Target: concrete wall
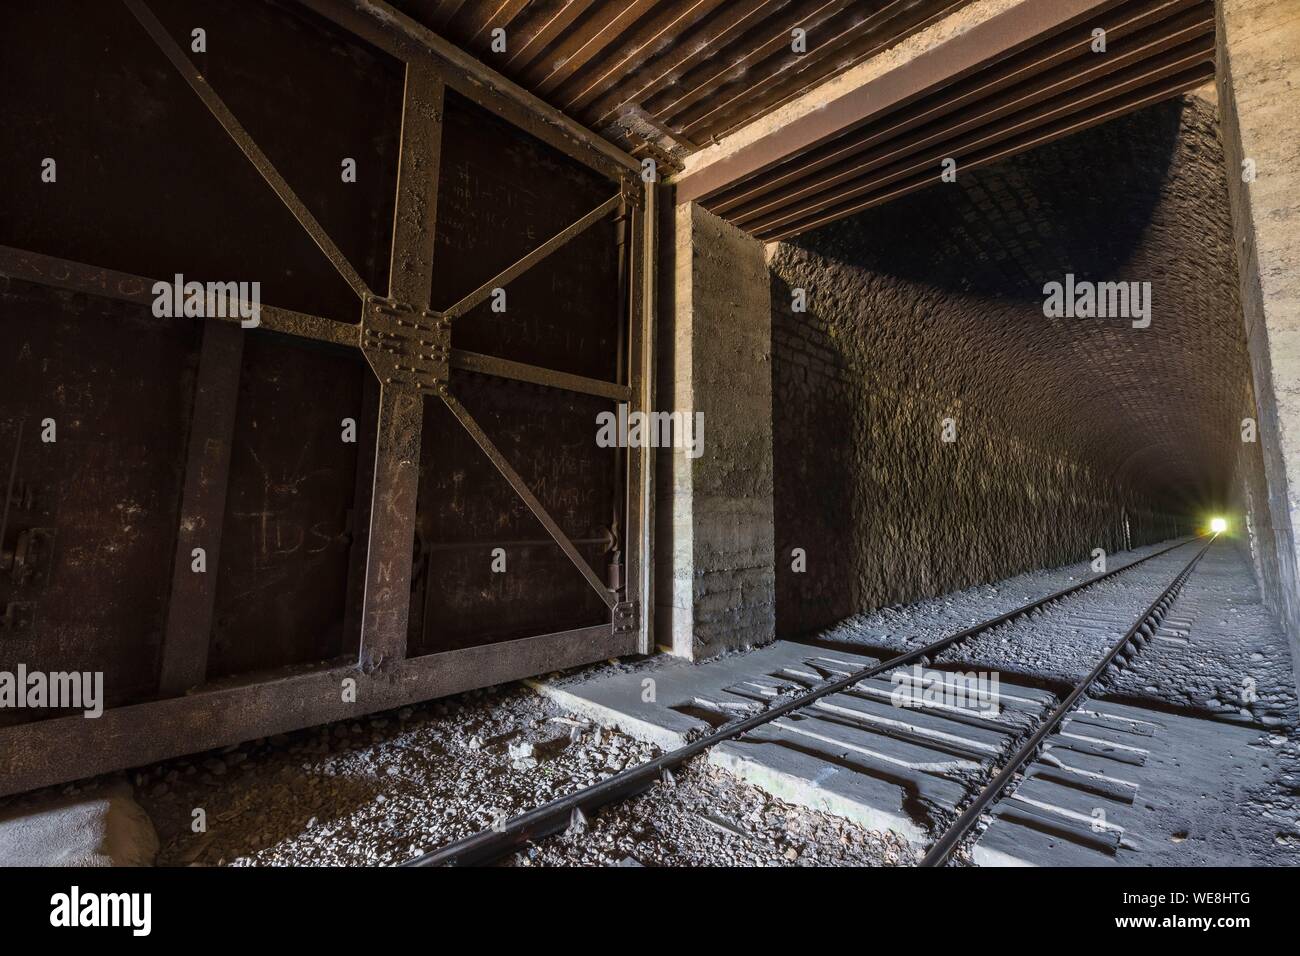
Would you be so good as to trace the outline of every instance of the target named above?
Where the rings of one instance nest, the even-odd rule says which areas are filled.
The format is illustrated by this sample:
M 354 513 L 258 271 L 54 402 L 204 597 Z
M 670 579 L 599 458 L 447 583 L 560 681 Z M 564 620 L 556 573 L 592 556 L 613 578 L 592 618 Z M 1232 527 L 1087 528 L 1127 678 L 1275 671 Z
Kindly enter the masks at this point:
M 1300 663 L 1300 587 L 1296 535 L 1297 493 L 1300 489 L 1300 136 L 1296 119 L 1300 90 L 1300 3 L 1295 0 L 1220 0 L 1219 7 L 1218 87 L 1243 318 L 1254 382 L 1254 409 L 1259 425 L 1258 445 L 1241 449 L 1240 498 L 1249 507 L 1252 551 L 1264 596 L 1291 638 L 1293 659 Z M 1249 159 L 1254 180 L 1242 165 Z
M 657 455 L 656 626 L 658 643 L 695 660 L 774 639 L 772 415 L 768 276 L 761 244 L 696 205 L 666 206 L 661 245 L 668 259 L 661 283 L 658 404 L 661 409 L 703 416 L 703 453 L 696 459 L 677 449 Z
M 869 608 L 935 595 L 1020 572 L 1086 558 L 1098 546 L 1109 553 L 1192 529 L 1168 517 L 1222 505 L 1231 484 L 1247 367 L 1238 314 L 1222 155 L 1211 106 L 1191 96 L 1098 128 L 769 249 L 772 273 L 777 615 L 777 634 L 791 637 Z M 1153 312 L 1151 328 L 1139 329 L 1124 321 L 1044 318 L 1042 285 L 1070 271 L 1092 280 L 1151 281 Z M 807 552 L 807 571 L 792 569 L 794 548 Z M 941 441 L 945 418 L 955 421 L 956 442 Z M 799 287 L 807 293 L 807 312 L 796 312 L 792 303 Z

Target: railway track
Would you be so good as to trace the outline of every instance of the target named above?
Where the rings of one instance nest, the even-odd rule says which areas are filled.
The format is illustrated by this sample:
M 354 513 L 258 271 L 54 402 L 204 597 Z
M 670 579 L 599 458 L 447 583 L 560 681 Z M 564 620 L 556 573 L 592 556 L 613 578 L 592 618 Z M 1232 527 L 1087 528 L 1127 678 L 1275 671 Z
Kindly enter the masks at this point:
M 1018 774 L 1039 752 L 1046 738 L 1059 727 L 1066 716 L 1080 704 L 1087 694 L 1125 651 L 1135 651 L 1151 637 L 1193 570 L 1217 538 L 1216 533 L 1197 552 L 1127 631 L 1083 679 L 1079 681 L 1051 713 L 1036 727 L 963 811 L 936 840 L 918 865 L 929 867 L 944 865 L 984 814 L 1013 786 Z
M 935 655 L 1002 624 L 1064 600 L 1159 557 L 1194 543 L 1184 541 L 1060 590 L 922 646 L 841 677 L 831 679 L 749 717 L 732 721 L 688 744 L 594 784 L 406 862 L 403 866 L 483 865 L 495 861 L 523 845 L 566 829 L 578 814 L 589 815 L 601 807 L 642 793 L 676 768 L 715 745 L 744 736 L 752 730 L 875 676 L 915 663 L 927 665 Z M 1201 548 L 1094 668 L 1024 740 L 930 848 L 920 865 L 935 866 L 945 863 L 983 815 L 997 802 L 1052 732 L 1124 652 L 1147 639 L 1217 535 L 1213 535 Z

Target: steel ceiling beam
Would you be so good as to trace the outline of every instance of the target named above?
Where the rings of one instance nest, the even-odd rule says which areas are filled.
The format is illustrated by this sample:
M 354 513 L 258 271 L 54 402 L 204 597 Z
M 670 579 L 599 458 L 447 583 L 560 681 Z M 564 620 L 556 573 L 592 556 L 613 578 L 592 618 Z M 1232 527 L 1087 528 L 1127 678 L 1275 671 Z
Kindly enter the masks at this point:
M 698 150 L 695 142 L 714 139 L 805 92 L 829 76 L 932 23 L 973 0 L 709 0 L 555 0 L 521 5 L 521 0 L 481 0 L 448 17 L 449 4 L 426 2 L 409 6 L 417 20 L 585 124 L 636 153 L 647 133 L 653 146 L 667 137 L 672 155 Z M 504 55 L 486 49 L 488 32 L 508 26 L 508 49 Z M 809 50 L 798 54 L 791 49 L 791 31 L 797 27 L 807 31 Z
M 579 23 L 557 48 L 525 74 L 526 82 L 541 95 L 548 95 L 571 77 L 583 66 L 598 56 L 642 15 L 652 10 L 658 0 L 625 0 L 605 6 L 600 17 L 591 16 Z
M 684 30 L 688 30 L 715 10 L 725 0 L 691 0 L 688 6 L 682 8 L 670 7 L 653 17 L 646 19 L 617 51 L 603 60 L 597 67 L 576 78 L 562 98 L 562 105 L 566 111 L 575 112 L 582 110 L 597 97 L 626 80 L 631 71 L 639 69 L 655 55 L 659 48 L 666 46 L 671 48 Z
M 1198 87 L 1214 77 L 1213 61 L 1198 54 L 1199 63 L 1171 77 L 1140 88 L 1134 92 L 1106 100 L 1097 106 L 1044 127 L 1035 128 L 1002 144 L 963 159 L 960 167 L 969 171 L 1092 127 Z M 932 165 L 916 176 L 891 188 L 829 207 L 822 213 L 785 221 L 781 227 L 772 226 L 770 232 L 760 232 L 759 237 L 766 241 L 780 241 L 934 184 L 940 180 L 939 170 Z
M 686 36 L 678 38 L 664 56 L 657 57 L 614 89 L 596 100 L 586 114 L 596 128 L 602 128 L 616 119 L 622 112 L 667 86 L 678 83 L 685 74 L 729 43 L 763 22 L 777 11 L 786 0 L 730 0 L 724 8 Z
M 718 88 L 733 79 L 747 83 L 752 72 L 776 55 L 795 61 L 802 56 L 793 52 L 791 34 L 798 27 L 815 39 L 818 29 L 846 10 L 853 0 L 826 0 L 812 7 L 792 5 L 780 10 L 776 24 L 764 24 L 773 28 L 772 33 L 764 42 L 745 49 L 738 58 L 714 56 L 708 64 L 707 78 L 692 84 L 689 88 L 669 87 L 644 102 L 644 108 L 671 127 L 681 126 L 687 136 L 692 135 L 693 116 L 687 109 L 702 102 L 707 110 L 717 97 Z M 804 56 L 816 56 L 815 44 Z
M 480 0 L 467 26 L 468 38 L 467 45 L 481 47 L 486 43 L 490 36 L 490 31 L 496 28 L 507 29 L 531 0 L 497 0 L 496 4 L 489 3 L 484 0 Z
M 926 151 L 920 163 L 934 165 L 948 156 L 961 163 L 972 149 L 1126 93 L 1133 87 L 1133 76 L 1148 77 L 1148 69 L 1170 69 L 1172 73 L 1213 55 L 1213 20 L 1194 20 L 1176 31 L 1161 34 L 1127 50 L 1116 49 L 1104 59 L 1098 58 L 1087 67 L 1066 63 L 1057 82 L 989 100 L 958 115 L 961 121 L 952 126 L 924 127 L 908 135 L 885 141 L 878 149 L 821 172 L 802 176 L 796 184 L 777 191 L 764 193 L 754 202 L 732 209 L 727 215 L 738 227 L 761 229 L 774 215 L 799 216 L 855 194 L 871 174 Z
M 437 0 L 434 10 L 431 16 L 431 23 L 435 29 L 445 29 L 457 15 L 465 4 L 467 0 Z
M 805 54 L 793 54 L 787 42 L 777 46 L 769 54 L 785 51 L 781 63 L 765 76 L 753 76 L 747 72 L 743 82 L 732 84 L 723 94 L 709 96 L 690 110 L 673 118 L 673 124 L 689 137 L 714 127 L 718 122 L 744 113 L 746 105 L 764 93 L 788 81 L 792 76 L 821 68 L 829 58 L 842 56 L 844 50 L 867 36 L 882 29 L 913 6 L 912 0 L 891 0 L 864 18 L 848 24 L 834 24 L 835 34 L 824 38 L 821 31 L 809 30 L 809 47 Z
M 860 25 L 844 34 L 844 40 L 834 57 L 813 59 L 806 55 L 755 84 L 755 89 L 747 96 L 735 98 L 727 109 L 718 111 L 707 126 L 709 137 L 716 140 L 736 130 L 758 116 L 776 110 L 797 99 L 834 75 L 846 72 L 865 60 L 942 20 L 966 4 L 969 0 L 950 0 L 938 6 L 923 8 L 911 2 L 881 24 L 865 29 Z
M 786 163 L 746 180 L 710 199 L 709 209 L 726 217 L 731 211 L 792 184 L 806 185 L 807 177 L 910 131 L 965 108 L 985 108 L 990 97 L 1009 88 L 1033 90 L 1032 79 L 1057 68 L 1066 72 L 1063 81 L 1079 70 L 1077 59 L 1090 53 L 1090 29 L 1102 20 L 1092 20 L 1080 30 L 1050 40 L 918 101 L 912 109 L 902 110 Z M 1148 0 L 1138 8 L 1123 11 L 1126 18 L 1107 26 L 1108 41 L 1112 43 L 1177 13 L 1203 4 L 1203 0 Z
M 1032 0 L 979 23 L 942 44 L 893 69 L 722 158 L 675 179 L 677 202 L 701 200 L 757 173 L 809 151 L 905 105 L 942 86 L 956 82 L 997 61 L 1119 5 L 1123 0 Z
M 550 44 L 571 24 L 586 13 L 598 0 L 567 0 L 563 7 L 558 10 L 547 20 L 539 22 L 536 29 L 526 35 L 506 64 L 506 69 L 515 74 L 530 67 Z

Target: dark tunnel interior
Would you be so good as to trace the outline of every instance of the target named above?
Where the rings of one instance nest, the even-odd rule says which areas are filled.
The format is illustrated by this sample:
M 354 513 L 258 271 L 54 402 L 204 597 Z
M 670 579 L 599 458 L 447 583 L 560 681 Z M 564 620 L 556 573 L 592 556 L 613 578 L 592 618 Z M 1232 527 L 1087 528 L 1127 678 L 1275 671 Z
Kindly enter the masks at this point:
M 215 866 L 961 866 L 1166 867 L 1294 865 L 1300 858 L 1300 528 L 1300 271 L 1294 94 L 1300 87 L 1299 0 L 45 0 L 0 4 L 0 674 L 0 864 Z M 1056 926 L 1112 915 L 1036 876 Z M 158 913 L 191 919 L 194 888 L 182 879 Z
M 1238 500 L 1240 428 L 1251 406 L 1250 374 L 1240 314 L 1223 157 L 1211 104 L 1186 95 L 940 184 L 777 246 L 772 253 L 774 443 L 777 448 L 776 553 L 815 546 L 846 557 L 831 580 L 807 581 L 778 562 L 778 630 L 791 635 L 867 608 L 929 596 L 1025 570 L 1077 560 L 1093 547 L 1126 548 L 1189 532 Z M 1092 317 L 1045 315 L 1048 283 L 1066 284 L 1068 274 L 1077 281 L 1137 283 L 1151 314 Z M 961 442 L 934 443 L 933 434 L 947 419 Z M 794 289 L 805 289 L 807 312 L 793 310 Z

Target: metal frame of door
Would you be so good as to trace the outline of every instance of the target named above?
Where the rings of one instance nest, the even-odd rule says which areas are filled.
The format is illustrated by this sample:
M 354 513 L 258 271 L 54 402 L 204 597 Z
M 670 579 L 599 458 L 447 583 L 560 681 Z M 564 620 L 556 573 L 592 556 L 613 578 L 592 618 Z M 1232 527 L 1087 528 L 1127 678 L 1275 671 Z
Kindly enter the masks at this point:
M 217 576 L 210 557 L 208 575 L 188 574 L 190 549 L 200 544 L 215 558 L 224 512 L 243 339 L 237 317 L 205 321 L 176 544 L 178 559 L 167 606 L 157 700 L 108 709 L 100 718 L 60 717 L 0 729 L 0 794 L 12 793 L 624 654 L 649 652 L 652 629 L 652 449 L 628 448 L 624 466 L 626 575 L 617 591 L 607 587 L 455 394 L 455 372 L 467 371 L 612 399 L 649 413 L 653 378 L 655 188 L 641 179 L 641 164 L 380 0 L 299 0 L 317 15 L 405 63 L 405 78 L 389 286 L 385 295 L 372 291 L 143 0 L 121 0 L 361 301 L 358 325 L 262 304 L 261 326 L 276 333 L 359 349 L 379 381 L 377 432 L 360 621 L 360 654 L 353 665 L 290 668 L 278 676 L 205 682 Z M 406 652 L 424 401 L 442 401 L 608 607 L 607 624 L 408 658 Z M 438 311 L 430 303 L 444 91 L 448 87 L 612 181 L 611 197 L 450 307 Z M 618 214 L 630 228 L 625 277 L 627 332 L 620 363 L 625 381 L 602 381 L 451 347 L 451 328 L 470 310 L 591 226 Z M 154 279 L 0 246 L 0 275 L 150 306 Z M 340 690 L 351 681 L 352 701 Z

